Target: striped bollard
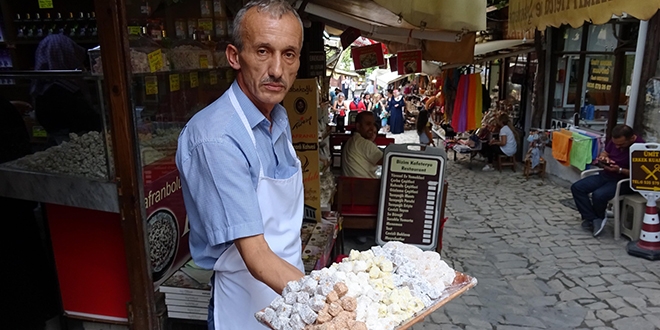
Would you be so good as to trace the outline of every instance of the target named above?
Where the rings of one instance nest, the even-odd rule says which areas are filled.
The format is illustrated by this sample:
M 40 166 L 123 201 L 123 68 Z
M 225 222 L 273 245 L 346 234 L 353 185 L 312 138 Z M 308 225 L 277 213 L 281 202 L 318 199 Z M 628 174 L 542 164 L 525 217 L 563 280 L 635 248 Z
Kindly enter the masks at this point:
M 631 255 L 652 260 L 660 259 L 660 220 L 658 214 L 658 209 L 656 206 L 656 200 L 659 197 L 657 193 L 641 193 L 647 200 L 646 208 L 639 240 L 630 242 L 627 246 L 627 252 Z

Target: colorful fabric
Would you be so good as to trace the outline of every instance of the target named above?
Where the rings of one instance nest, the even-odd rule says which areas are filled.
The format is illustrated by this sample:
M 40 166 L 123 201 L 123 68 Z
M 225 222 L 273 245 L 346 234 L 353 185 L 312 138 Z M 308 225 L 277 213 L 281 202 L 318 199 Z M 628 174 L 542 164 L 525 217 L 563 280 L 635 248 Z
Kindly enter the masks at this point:
M 467 76 L 468 81 L 468 85 L 467 100 L 466 99 L 467 107 L 466 115 L 467 117 L 467 123 L 466 130 L 471 130 L 476 129 L 475 116 L 476 92 L 476 81 L 474 73 Z
M 583 171 L 586 169 L 586 165 L 592 162 L 592 143 L 593 139 L 582 134 L 577 132 L 572 133 L 573 140 L 569 158 L 570 158 L 570 164 L 575 167 Z
M 566 130 L 562 130 L 553 132 L 552 147 L 552 154 L 555 159 L 561 164 L 565 166 L 570 166 L 570 153 L 572 141 L 572 133 Z
M 474 112 L 475 116 L 475 126 L 472 128 L 476 129 L 480 127 L 482 121 L 483 113 L 483 86 L 481 80 L 481 74 L 474 74 L 474 76 L 476 81 L 475 86 L 476 91 L 475 106 Z

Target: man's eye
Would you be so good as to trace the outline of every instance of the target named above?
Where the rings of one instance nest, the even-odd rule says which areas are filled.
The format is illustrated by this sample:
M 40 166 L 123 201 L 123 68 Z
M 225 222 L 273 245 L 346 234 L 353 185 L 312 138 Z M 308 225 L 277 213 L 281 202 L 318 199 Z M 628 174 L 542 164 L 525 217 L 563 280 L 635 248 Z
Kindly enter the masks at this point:
M 267 53 L 268 52 L 264 49 L 258 49 L 258 54 L 263 55 Z
M 285 53 L 284 56 L 289 59 L 291 59 L 295 57 L 295 53 L 289 52 L 287 53 Z

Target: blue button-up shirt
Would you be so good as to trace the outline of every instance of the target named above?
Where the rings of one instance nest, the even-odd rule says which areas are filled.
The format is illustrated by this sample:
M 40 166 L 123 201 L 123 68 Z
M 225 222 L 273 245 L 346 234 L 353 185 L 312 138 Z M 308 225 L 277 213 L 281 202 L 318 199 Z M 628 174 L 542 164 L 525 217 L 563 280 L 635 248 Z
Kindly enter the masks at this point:
M 231 102 L 227 93 L 191 118 L 179 136 L 176 162 L 180 173 L 183 195 L 190 227 L 190 250 L 195 263 L 204 268 L 211 269 L 218 258 L 235 240 L 239 238 L 263 234 L 263 225 L 259 205 L 270 201 L 257 200 L 256 190 L 261 165 L 265 176 L 278 179 L 290 178 L 297 171 L 296 160 L 289 150 L 291 134 L 286 110 L 279 104 L 271 111 L 272 125 L 265 117 L 246 96 L 235 81 L 231 86 L 253 132 L 257 146 L 256 150 L 246 129 Z

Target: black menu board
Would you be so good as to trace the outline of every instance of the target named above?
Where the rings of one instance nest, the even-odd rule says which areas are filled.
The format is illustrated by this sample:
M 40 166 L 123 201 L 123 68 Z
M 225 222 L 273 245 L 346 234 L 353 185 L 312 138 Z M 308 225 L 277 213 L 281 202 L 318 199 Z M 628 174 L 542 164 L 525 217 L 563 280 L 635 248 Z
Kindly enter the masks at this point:
M 385 151 L 378 219 L 376 240 L 381 245 L 392 240 L 414 245 L 427 250 L 435 249 L 438 243 L 438 233 L 440 221 L 442 194 L 446 156 L 444 150 L 428 147 L 424 150 L 410 150 L 414 145 L 389 145 Z

